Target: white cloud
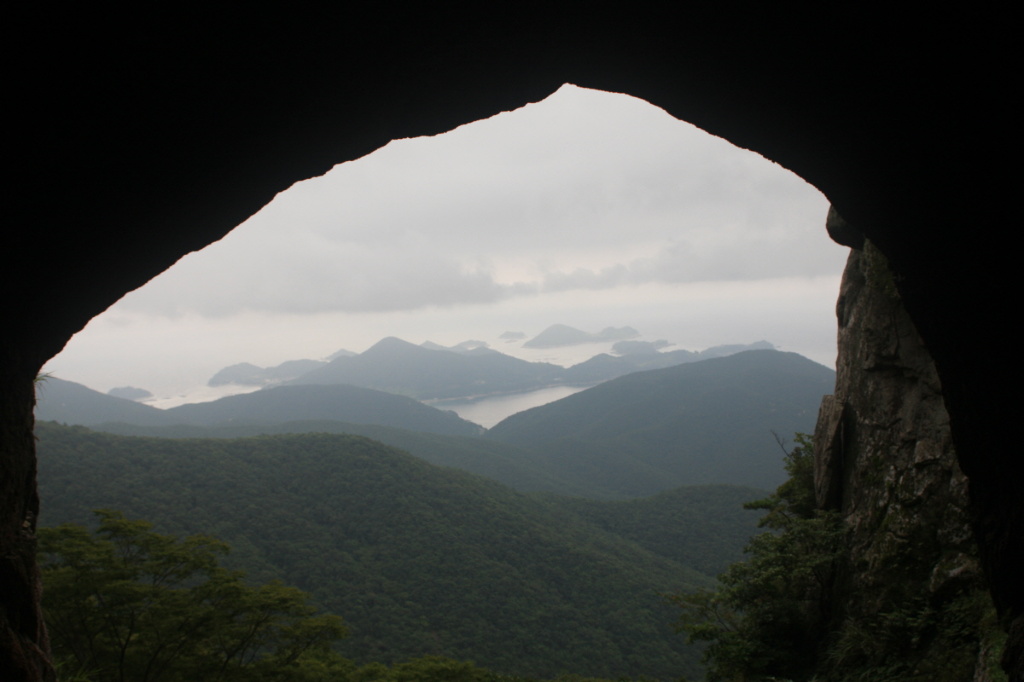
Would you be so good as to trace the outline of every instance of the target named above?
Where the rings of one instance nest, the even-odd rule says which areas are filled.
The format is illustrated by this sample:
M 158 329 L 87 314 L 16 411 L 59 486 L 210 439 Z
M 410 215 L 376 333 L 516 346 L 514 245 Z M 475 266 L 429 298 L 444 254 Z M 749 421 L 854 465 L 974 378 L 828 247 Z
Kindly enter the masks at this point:
M 172 316 L 192 312 L 217 317 L 240 311 L 382 311 L 497 301 L 509 296 L 579 288 L 606 288 L 640 283 L 769 278 L 797 273 L 815 275 L 833 271 L 837 259 L 815 257 L 825 240 L 822 228 L 826 204 L 816 191 L 770 162 L 676 120 L 649 104 L 624 96 L 566 87 L 543 103 L 464 126 L 444 136 L 397 141 L 359 161 L 340 165 L 323 177 L 297 184 L 219 243 L 187 258 L 122 304 L 131 309 Z

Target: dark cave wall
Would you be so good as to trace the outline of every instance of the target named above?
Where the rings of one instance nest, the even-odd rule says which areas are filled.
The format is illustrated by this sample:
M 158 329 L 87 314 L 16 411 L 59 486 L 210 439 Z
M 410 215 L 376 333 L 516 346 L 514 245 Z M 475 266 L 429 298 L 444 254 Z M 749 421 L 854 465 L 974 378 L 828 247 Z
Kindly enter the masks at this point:
M 0 500 L 0 622 L 0 678 L 16 680 L 20 679 L 15 671 L 40 671 L 40 660 L 49 647 L 39 607 L 41 588 L 35 558 L 35 524 L 39 508 L 35 486 L 36 464 L 34 453 L 33 417 L 35 369 L 32 362 L 8 355 L 0 358 Z M 28 674 L 27 679 L 41 679 Z
M 976 162 L 970 175 L 941 172 L 952 158 L 986 159 L 985 144 L 965 144 L 956 126 L 967 118 L 959 94 L 980 75 L 958 68 L 962 56 L 936 40 L 923 45 L 911 40 L 929 30 L 927 21 L 883 22 L 867 14 L 790 16 L 766 9 L 754 14 L 707 10 L 679 15 L 675 8 L 642 13 L 508 12 L 497 18 L 423 9 L 384 19 L 343 10 L 312 15 L 264 9 L 220 14 L 213 11 L 135 17 L 130 27 L 105 23 L 90 10 L 60 18 L 33 16 L 22 28 L 26 69 L 13 70 L 18 135 L 11 141 L 21 172 L 15 190 L 16 224 L 36 225 L 14 235 L 19 254 L 78 254 L 62 263 L 69 278 L 91 282 L 84 291 L 69 291 L 62 281 L 34 281 L 35 296 L 6 300 L 17 313 L 32 315 L 31 299 L 44 299 L 58 313 L 39 318 L 41 343 L 68 336 L 129 289 L 140 286 L 183 254 L 223 235 L 296 180 L 324 173 L 335 163 L 365 155 L 393 138 L 437 133 L 545 97 L 565 82 L 640 96 L 682 118 L 774 160 L 814 183 L 851 222 L 871 232 L 883 250 L 920 250 L 920 241 L 899 235 L 931 220 L 940 228 L 967 205 L 979 210 L 972 187 L 1000 174 Z
M 317 13 L 269 8 L 183 10 L 166 8 L 128 16 L 80 6 L 61 11 L 23 5 L 10 12 L 12 131 L 7 158 L 17 177 L 10 181 L 7 245 L 0 252 L 4 285 L 0 308 L 7 332 L 1 354 L 0 475 L 0 577 L 15 576 L 0 611 L 5 650 L 29 652 L 41 639 L 32 609 L 33 579 L 23 560 L 31 550 L 34 454 L 31 438 L 31 381 L 39 367 L 93 316 L 186 254 L 218 239 L 290 184 L 367 153 L 396 137 L 432 134 L 542 98 L 565 82 L 637 95 L 698 126 L 775 160 L 816 185 L 890 259 L 899 293 L 937 367 L 960 462 L 972 494 L 972 513 L 985 570 L 1005 619 L 1023 621 L 1021 532 L 1024 506 L 1016 502 L 1017 451 L 1010 402 L 995 393 L 1012 361 L 1006 300 L 1016 289 L 1012 256 L 997 232 L 1013 220 L 1010 177 L 995 160 L 1017 134 L 1006 87 L 1016 39 L 1010 17 L 828 11 L 794 14 L 766 7 L 745 11 L 651 6 L 631 11 L 585 12 L 562 7 L 540 12 L 417 9 L 384 15 L 343 7 Z

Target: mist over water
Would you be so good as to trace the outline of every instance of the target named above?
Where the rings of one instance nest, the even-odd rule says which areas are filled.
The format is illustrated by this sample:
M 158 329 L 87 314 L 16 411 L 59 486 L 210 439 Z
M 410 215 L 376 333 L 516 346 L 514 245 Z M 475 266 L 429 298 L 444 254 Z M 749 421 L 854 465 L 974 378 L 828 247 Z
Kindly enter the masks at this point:
M 244 386 L 233 384 L 212 387 L 204 384 L 195 386 L 182 392 L 170 395 L 158 396 L 140 401 L 146 404 L 159 409 L 168 409 L 185 404 L 209 402 L 233 395 L 238 395 L 258 391 L 261 387 L 251 386 Z
M 587 387 L 575 387 L 561 386 L 504 396 L 496 396 L 468 402 L 462 401 L 446 401 L 428 402 L 431 406 L 444 410 L 454 411 L 462 418 L 489 429 L 504 419 L 519 412 L 553 402 L 584 390 Z

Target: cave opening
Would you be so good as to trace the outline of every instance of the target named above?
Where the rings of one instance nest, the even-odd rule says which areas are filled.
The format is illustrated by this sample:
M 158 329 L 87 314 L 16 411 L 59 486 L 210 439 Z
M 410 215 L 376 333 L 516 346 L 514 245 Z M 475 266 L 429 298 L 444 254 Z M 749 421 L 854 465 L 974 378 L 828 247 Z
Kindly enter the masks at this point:
M 171 385 L 155 403 L 166 407 L 195 399 L 195 387 L 229 363 L 247 361 L 267 366 L 346 348 L 359 351 L 387 335 L 451 345 L 471 339 L 525 359 L 570 364 L 613 349 L 609 341 L 568 349 L 525 349 L 501 337 L 509 331 L 535 335 L 549 324 L 562 323 L 593 332 L 612 326 L 636 326 L 644 343 L 691 350 L 765 340 L 831 367 L 835 356 L 834 301 L 845 253 L 824 234 L 827 200 L 802 180 L 761 157 L 706 134 L 639 99 L 567 86 L 541 103 L 464 126 L 440 136 L 399 141 L 316 179 L 297 184 L 221 241 L 182 261 L 93 321 L 47 368 L 60 378 L 79 379 L 61 366 L 127 372 L 102 384 L 82 378 L 82 383 L 102 389 L 125 385 L 153 388 L 128 371 L 159 356 L 160 366 L 174 380 L 185 374 L 177 359 L 216 350 L 183 384 Z M 110 353 L 109 361 L 84 360 L 96 348 Z M 517 115 L 543 119 L 501 128 Z M 769 430 L 764 431 L 764 452 L 776 455 Z M 339 340 L 339 331 L 354 328 L 361 333 Z M 347 220 L 339 205 L 366 222 Z M 613 143 L 601 153 L 593 151 L 602 141 Z
M 758 15 L 721 10 L 683 22 L 653 13 L 608 16 L 570 11 L 541 16 L 526 10 L 499 18 L 443 18 L 433 6 L 402 21 L 324 21 L 273 11 L 247 16 L 253 30 L 239 30 L 239 14 L 166 17 L 150 31 L 130 33 L 111 21 L 98 26 L 92 13 L 59 25 L 43 13 L 22 25 L 28 57 L 42 69 L 21 69 L 14 77 L 18 134 L 12 156 L 21 172 L 11 224 L 38 225 L 42 206 L 52 228 L 20 231 L 6 253 L 10 280 L 6 319 L 14 331 L 4 347 L 4 574 L 12 577 L 2 623 L 9 663 L 32 679 L 45 679 L 45 637 L 38 627 L 30 534 L 36 508 L 31 420 L 31 378 L 90 318 L 185 254 L 218 238 L 295 178 L 314 176 L 333 160 L 360 156 L 392 137 L 440 130 L 538 97 L 565 78 L 619 91 L 633 90 L 690 120 L 796 170 L 825 192 L 846 218 L 876 241 L 900 271 L 907 308 L 938 363 L 964 469 L 971 477 L 975 529 L 992 589 L 1007 624 L 1015 623 L 1005 665 L 1021 676 L 1020 506 L 1015 489 L 1012 402 L 999 398 L 1013 346 L 990 341 L 1014 337 L 1004 292 L 1013 292 L 1014 254 L 987 226 L 1012 224 L 1012 175 L 992 160 L 1013 136 L 1004 64 L 1012 64 L 1012 22 L 994 20 L 990 14 L 899 16 L 859 12 L 787 13 L 770 7 Z M 41 254 L 61 277 L 25 277 L 23 260 Z M 345 126 L 319 125 L 344 118 Z M 259 144 L 271 135 L 273 150 Z
M 89 323 L 47 367 L 56 375 L 103 391 L 128 385 L 152 392 L 162 407 L 224 394 L 199 388 L 221 368 L 244 361 L 265 367 L 300 358 L 322 358 L 340 350 L 360 352 L 387 336 L 450 346 L 473 339 L 527 360 L 573 364 L 612 347 L 608 343 L 571 352 L 531 351 L 499 336 L 507 332 L 531 337 L 556 322 L 593 332 L 609 327 L 634 326 L 645 340 L 693 350 L 765 340 L 831 367 L 835 357 L 834 299 L 846 252 L 828 239 L 823 228 L 828 201 L 801 179 L 755 153 L 737 148 L 634 97 L 565 85 L 541 102 L 462 126 L 441 135 L 400 140 L 290 188 L 220 241 L 187 257 Z

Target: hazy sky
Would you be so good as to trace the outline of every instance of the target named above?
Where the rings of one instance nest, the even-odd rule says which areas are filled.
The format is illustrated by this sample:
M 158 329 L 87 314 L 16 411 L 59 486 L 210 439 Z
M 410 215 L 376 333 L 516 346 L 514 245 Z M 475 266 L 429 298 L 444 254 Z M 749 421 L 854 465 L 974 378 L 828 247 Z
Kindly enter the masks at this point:
M 296 184 L 222 240 L 190 256 L 92 321 L 47 367 L 58 376 L 102 390 L 132 384 L 162 395 L 201 384 L 224 365 L 245 361 L 266 366 L 302 357 L 321 358 L 341 348 L 361 351 L 383 336 L 452 344 L 474 337 L 506 352 L 518 352 L 496 338 L 507 329 L 533 335 L 557 321 L 594 332 L 606 326 L 632 325 L 650 340 L 665 338 L 687 349 L 765 339 L 829 365 L 835 357 L 834 305 L 846 250 L 829 241 L 823 228 L 828 203 L 816 190 L 777 165 L 670 117 L 663 111 L 631 97 L 566 86 L 543 102 L 467 125 L 440 136 L 395 141 L 365 158 L 338 166 L 324 176 Z

